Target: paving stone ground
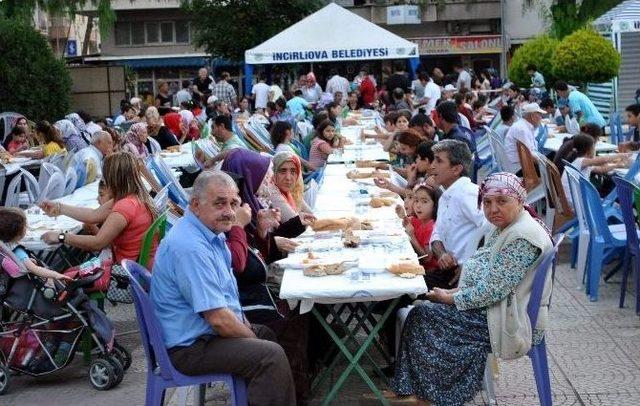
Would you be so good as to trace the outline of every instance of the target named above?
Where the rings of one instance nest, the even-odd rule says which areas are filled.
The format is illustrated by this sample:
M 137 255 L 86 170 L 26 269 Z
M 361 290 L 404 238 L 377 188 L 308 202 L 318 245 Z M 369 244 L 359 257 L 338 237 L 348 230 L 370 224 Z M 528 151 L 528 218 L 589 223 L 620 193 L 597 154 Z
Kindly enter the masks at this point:
M 640 405 L 640 317 L 636 315 L 632 307 L 636 294 L 631 290 L 625 308 L 619 310 L 620 275 L 615 275 L 609 283 L 601 282 L 599 302 L 589 302 L 583 291 L 577 289 L 575 273 L 568 266 L 568 244 L 562 247 L 553 295 L 547 343 L 554 405 Z M 82 362 L 81 357 L 77 357 L 73 364 L 58 373 L 36 379 L 22 376 L 13 376 L 10 392 L 0 398 L 1 406 L 54 405 L 77 406 L 84 405 L 144 405 L 146 370 L 143 351 L 139 339 L 133 306 L 120 306 L 108 308 L 108 313 L 116 323 L 121 343 L 132 351 L 134 362 L 123 381 L 117 388 L 104 392 L 95 391 L 88 382 L 87 369 Z M 530 362 L 528 358 L 500 363 L 501 374 L 495 385 L 498 405 L 536 405 L 538 401 Z M 367 392 L 366 385 L 357 377 L 351 377 L 333 405 L 373 405 L 377 402 L 363 400 L 361 395 Z M 226 389 L 217 387 L 207 391 L 207 405 L 226 405 Z M 485 394 L 481 392 L 470 405 L 488 405 Z M 167 404 L 178 405 L 178 396 L 173 391 L 167 394 Z M 320 404 L 322 393 L 312 400 L 312 404 Z

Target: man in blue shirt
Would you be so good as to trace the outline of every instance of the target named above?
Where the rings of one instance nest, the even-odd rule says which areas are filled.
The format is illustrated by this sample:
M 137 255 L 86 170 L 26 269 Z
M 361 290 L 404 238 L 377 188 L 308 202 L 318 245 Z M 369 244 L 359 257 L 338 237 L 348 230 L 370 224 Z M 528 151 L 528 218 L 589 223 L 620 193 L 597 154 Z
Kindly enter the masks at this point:
M 242 313 L 236 280 L 231 270 L 231 254 L 226 244 L 225 234 L 236 222 L 236 211 L 241 206 L 237 186 L 230 176 L 220 171 L 204 171 L 195 179 L 190 206 L 184 217 L 161 242 L 157 252 L 152 276 L 150 296 L 163 333 L 163 338 L 172 362 L 176 369 L 187 375 L 198 375 L 212 373 L 231 373 L 247 380 L 249 403 L 253 405 L 296 405 L 295 392 L 290 367 L 284 351 L 277 343 L 270 341 L 275 335 L 265 326 L 250 325 Z
M 299 89 L 294 92 L 294 97 L 287 101 L 286 106 L 294 117 L 297 119 L 304 118 L 306 111 L 310 106 L 309 102 L 303 98 L 302 90 Z
M 567 83 L 561 81 L 556 83 L 555 87 L 559 97 L 567 100 L 572 114 L 576 117 L 580 125 L 591 123 L 595 124 L 602 128 L 606 127 L 606 122 L 591 100 L 584 94 L 573 88 L 570 89 Z

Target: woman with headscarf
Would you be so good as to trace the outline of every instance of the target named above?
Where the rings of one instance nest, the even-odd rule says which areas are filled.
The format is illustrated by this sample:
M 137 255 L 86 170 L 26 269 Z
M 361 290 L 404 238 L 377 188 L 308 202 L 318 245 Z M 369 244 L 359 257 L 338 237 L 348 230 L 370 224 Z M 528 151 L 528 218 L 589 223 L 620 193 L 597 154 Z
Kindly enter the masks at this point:
M 548 318 L 548 307 L 551 290 L 551 274 L 547 275 L 536 326 L 530 326 L 528 318 L 520 315 L 526 312 L 536 268 L 546 253 L 552 249 L 553 243 L 549 231 L 540 220 L 530 214 L 530 208 L 525 207 L 526 192 L 520 180 L 513 174 L 503 172 L 489 175 L 480 187 L 478 202 L 493 227 L 484 245 L 465 263 L 458 288 L 448 290 L 436 288 L 427 294 L 428 301 L 413 308 L 409 313 L 405 323 L 394 376 L 390 387 L 396 394 L 386 394 L 391 398 L 414 396 L 438 405 L 460 405 L 472 400 L 481 387 L 487 356 L 490 352 L 503 359 L 513 359 L 526 355 L 532 344 L 542 342 Z
M 148 141 L 147 124 L 138 122 L 133 124 L 126 133 L 126 142 L 122 150 L 130 153 L 137 158 L 143 159 L 150 155 L 150 151 L 147 145 Z
M 307 79 L 306 86 L 302 90 L 303 94 L 303 98 L 310 103 L 317 103 L 321 99 L 323 91 L 319 84 L 317 83 L 315 75 L 312 71 L 307 75 Z
M 227 244 L 231 252 L 233 271 L 238 283 L 239 298 L 245 315 L 250 322 L 265 325 L 273 330 L 289 359 L 296 387 L 298 399 L 304 398 L 309 389 L 307 351 L 308 317 L 289 310 L 285 303 L 281 301 L 275 302 L 266 284 L 267 276 L 267 264 L 282 257 L 282 251 L 290 251 L 295 247 L 295 243 L 282 236 L 295 237 L 305 230 L 308 219 L 303 214 L 304 220 L 297 216 L 279 224 L 279 210 L 270 208 L 271 204 L 264 192 L 271 183 L 272 172 L 270 159 L 255 152 L 241 149 L 231 151 L 224 161 L 221 169 L 229 173 L 237 182 L 243 205 L 237 212 L 237 218 L 246 217 L 245 228 L 233 227 L 227 235 Z M 271 217 L 276 213 L 276 218 Z
M 64 119 L 56 122 L 54 125 L 58 130 L 62 136 L 63 141 L 66 146 L 67 151 L 71 152 L 75 152 L 88 146 L 88 144 L 74 124 L 68 119 Z
M 302 164 L 300 159 L 295 153 L 283 151 L 275 154 L 272 160 L 274 174 L 272 183 L 268 188 L 270 199 L 273 207 L 279 209 L 281 214 L 281 220 L 285 222 L 299 215 L 299 213 L 306 213 L 312 216 L 312 210 L 305 202 L 303 197 L 304 191 L 304 186 L 302 172 Z

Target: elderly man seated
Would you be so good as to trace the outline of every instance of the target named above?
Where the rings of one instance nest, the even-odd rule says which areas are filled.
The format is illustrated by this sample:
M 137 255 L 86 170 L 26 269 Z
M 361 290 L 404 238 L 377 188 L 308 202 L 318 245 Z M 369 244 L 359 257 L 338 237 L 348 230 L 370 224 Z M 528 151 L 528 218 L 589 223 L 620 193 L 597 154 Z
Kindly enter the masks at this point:
M 248 380 L 248 396 L 250 405 L 294 405 L 296 401 L 291 371 L 283 349 L 276 343 L 271 341 L 275 336 L 267 327 L 250 324 L 244 316 L 239 302 L 238 287 L 231 268 L 231 254 L 225 242 L 225 235 L 236 222 L 236 212 L 241 202 L 236 185 L 230 176 L 220 171 L 204 171 L 195 180 L 189 208 L 184 217 L 162 241 L 157 252 L 151 283 L 151 299 L 162 330 L 165 343 L 174 367 L 188 376 L 212 373 L 230 373 Z
M 110 134 L 105 131 L 96 131 L 91 137 L 91 145 L 76 152 L 74 158 L 74 162 L 76 165 L 80 163 L 86 167 L 88 167 L 89 161 L 93 161 L 93 165 L 96 171 L 96 175 L 98 178 L 102 178 L 102 167 L 104 158 L 113 152 L 113 140 Z

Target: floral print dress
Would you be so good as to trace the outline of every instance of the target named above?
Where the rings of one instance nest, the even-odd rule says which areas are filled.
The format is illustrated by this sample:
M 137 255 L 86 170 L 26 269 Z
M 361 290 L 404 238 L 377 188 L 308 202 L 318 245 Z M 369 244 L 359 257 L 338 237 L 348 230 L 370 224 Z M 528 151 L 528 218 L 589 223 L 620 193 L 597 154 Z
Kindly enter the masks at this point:
M 481 388 L 487 354 L 491 351 L 486 309 L 505 298 L 523 279 L 527 271 L 541 255 L 541 250 L 524 239 L 518 239 L 504 246 L 496 256 L 494 267 L 490 265 L 491 253 L 498 235 L 496 230 L 488 239 L 485 245 L 465 262 L 458 292 L 454 294 L 455 306 L 444 304 L 426 302 L 412 309 L 405 322 L 400 349 L 396 363 L 395 375 L 391 383 L 391 390 L 400 395 L 416 395 L 437 405 L 461 405 L 471 400 Z

